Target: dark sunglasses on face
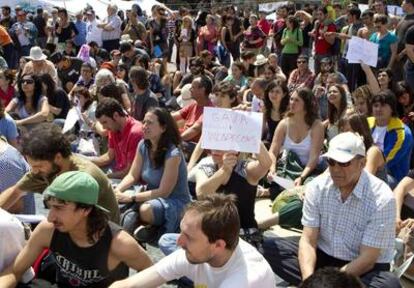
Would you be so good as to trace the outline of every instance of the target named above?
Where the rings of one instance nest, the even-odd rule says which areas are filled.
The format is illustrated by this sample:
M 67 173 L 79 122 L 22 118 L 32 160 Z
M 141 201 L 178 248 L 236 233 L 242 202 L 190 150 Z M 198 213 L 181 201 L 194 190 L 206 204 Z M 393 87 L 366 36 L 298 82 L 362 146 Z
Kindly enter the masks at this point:
M 34 82 L 34 80 L 30 79 L 25 79 L 21 80 L 21 83 L 24 84 L 33 84 Z
M 301 64 L 308 63 L 306 61 L 297 61 L 297 64 Z
M 327 162 L 329 166 L 335 166 L 337 164 L 341 167 L 348 167 L 351 163 L 352 160 L 344 163 L 339 162 L 334 160 L 330 158 L 327 158 Z

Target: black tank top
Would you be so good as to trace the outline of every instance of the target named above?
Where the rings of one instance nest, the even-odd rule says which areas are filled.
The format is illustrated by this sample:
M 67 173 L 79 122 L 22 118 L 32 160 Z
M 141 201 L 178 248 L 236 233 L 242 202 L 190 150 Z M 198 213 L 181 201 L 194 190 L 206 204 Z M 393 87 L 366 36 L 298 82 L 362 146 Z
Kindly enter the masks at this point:
M 50 249 L 56 261 L 56 282 L 59 287 L 91 287 L 102 288 L 107 287 L 115 281 L 128 277 L 129 271 L 128 266 L 121 262 L 114 270 L 108 271 L 108 256 L 113 236 L 121 230 L 121 227 L 111 222 L 109 222 L 102 236 L 97 243 L 90 247 L 84 248 L 78 246 L 73 242 L 68 233 L 59 232 L 56 228 L 53 234 L 51 242 Z

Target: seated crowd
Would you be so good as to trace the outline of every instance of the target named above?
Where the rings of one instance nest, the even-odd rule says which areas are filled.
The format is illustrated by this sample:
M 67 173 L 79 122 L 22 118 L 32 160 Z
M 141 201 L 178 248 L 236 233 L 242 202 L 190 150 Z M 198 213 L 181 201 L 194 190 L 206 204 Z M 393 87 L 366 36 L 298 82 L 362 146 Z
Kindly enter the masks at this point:
M 280 5 L 272 23 L 261 10 L 258 17 L 250 7 L 219 7 L 199 4 L 200 13 L 184 8 L 174 11 L 163 5 L 153 5 L 149 18 L 136 3 L 125 14 L 114 4 L 108 5 L 107 15 L 101 22 L 90 5 L 77 14 L 73 22 L 65 8 L 53 8 L 50 15 L 39 6 L 35 17 L 17 5 L 12 17 L 10 7 L 4 5 L 0 22 L 0 43 L 3 53 L 0 71 L 0 287 L 156 287 L 173 280 L 181 287 L 276 287 L 277 278 L 297 287 L 402 287 L 395 268 L 414 251 L 414 158 L 412 154 L 414 143 L 414 0 L 404 0 L 401 5 L 404 15 L 400 19 L 388 13 L 384 0 L 374 0 L 366 11 L 361 11 L 356 1 L 346 6 L 323 0 L 320 6 L 306 4 L 301 11 L 290 5 Z M 203 115 L 209 107 L 261 113 L 262 128 L 258 153 L 203 148 Z M 377 67 L 348 62 L 346 56 L 352 37 L 360 37 L 379 45 Z M 300 231 L 300 239 L 277 237 L 265 231 L 275 225 Z M 272 204 L 265 218 L 256 216 L 257 198 L 269 198 Z M 159 247 L 166 256 L 153 265 L 147 245 Z M 403 277 L 414 282 L 414 263 L 408 263 Z M 39 202 L 48 210 L 47 215 L 37 215 Z M 402 237 L 406 249 L 397 250 Z M 131 278 L 129 267 L 137 271 Z M 36 219 L 30 226 L 27 219 Z

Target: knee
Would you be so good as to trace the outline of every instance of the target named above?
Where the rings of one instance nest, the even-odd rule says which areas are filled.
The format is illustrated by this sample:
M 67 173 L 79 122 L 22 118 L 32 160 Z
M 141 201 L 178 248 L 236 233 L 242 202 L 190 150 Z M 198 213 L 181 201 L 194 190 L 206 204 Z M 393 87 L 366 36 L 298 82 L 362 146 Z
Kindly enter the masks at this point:
M 141 205 L 139 209 L 140 217 L 141 221 L 142 221 L 149 224 L 153 223 L 153 213 L 151 205 L 147 203 L 145 203 Z

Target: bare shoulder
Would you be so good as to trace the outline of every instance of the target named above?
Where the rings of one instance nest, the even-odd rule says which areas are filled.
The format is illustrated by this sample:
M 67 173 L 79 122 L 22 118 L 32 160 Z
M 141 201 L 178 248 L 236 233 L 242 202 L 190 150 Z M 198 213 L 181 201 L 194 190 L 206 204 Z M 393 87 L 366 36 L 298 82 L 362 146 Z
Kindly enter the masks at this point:
M 35 243 L 44 247 L 46 247 L 45 248 L 50 246 L 50 242 L 51 242 L 54 231 L 55 230 L 54 225 L 46 220 L 43 220 L 43 221 L 39 223 L 31 235 L 29 239 L 29 243 L 37 242 Z

